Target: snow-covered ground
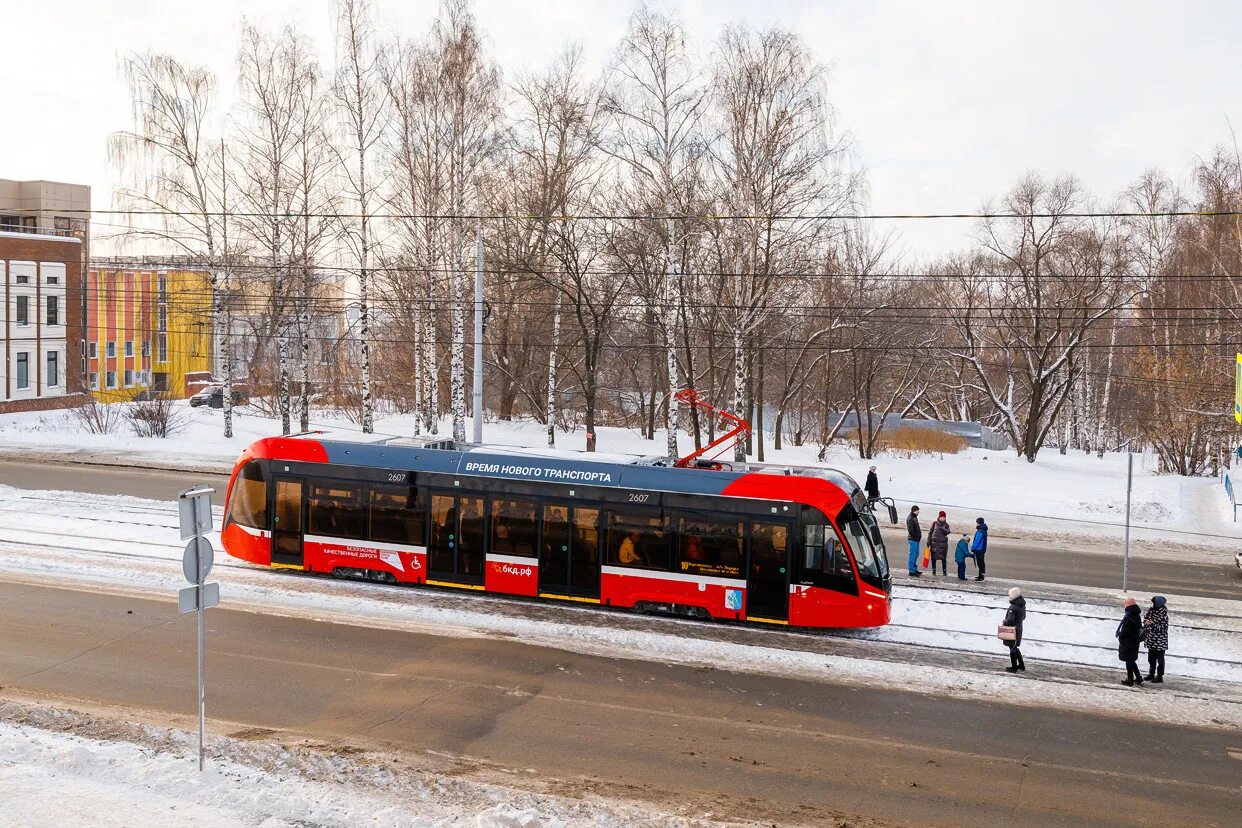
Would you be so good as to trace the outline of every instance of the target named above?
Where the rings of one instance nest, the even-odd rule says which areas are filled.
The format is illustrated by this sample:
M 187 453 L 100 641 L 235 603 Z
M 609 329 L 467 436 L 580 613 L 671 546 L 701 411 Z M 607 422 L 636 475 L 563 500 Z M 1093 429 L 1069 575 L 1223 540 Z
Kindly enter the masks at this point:
M 61 709 L 55 710 L 12 702 L 0 702 L 0 825 L 27 828 L 58 828 L 69 825 L 122 828 L 144 825 L 207 828 L 275 828 L 369 826 L 380 828 L 436 828 L 468 825 L 477 828 L 552 828 L 556 826 L 683 826 L 699 824 L 695 819 L 646 811 L 639 806 L 592 798 L 576 800 L 460 778 L 447 778 L 427 770 L 338 755 L 327 755 L 305 748 L 215 736 L 204 773 L 197 772 L 195 736 L 182 731 L 120 723 Z
M 618 615 L 591 608 L 566 607 L 416 588 L 398 588 L 281 573 L 219 556 L 212 578 L 221 582 L 222 607 L 451 636 L 501 635 L 530 643 L 604 656 L 712 666 L 728 665 L 733 670 L 942 693 L 1040 706 L 1052 704 L 1202 725 L 1242 726 L 1242 620 L 1237 602 L 1170 597 L 1173 619 L 1169 658 L 1179 676 L 1229 685 L 1237 703 L 1221 704 L 1220 696 L 1197 696 L 1188 686 L 1179 694 L 1116 700 L 1121 690 L 1090 675 L 1071 681 L 1015 678 L 998 671 L 1004 657 L 994 634 L 1005 607 L 1004 584 L 998 583 L 994 594 L 921 586 L 896 587 L 893 625 L 830 640 L 776 630 L 762 632 L 726 625 L 707 625 Z M 0 572 L 10 578 L 83 583 L 170 599 L 183 584 L 174 503 L 126 497 L 95 497 L 86 503 L 73 493 L 27 491 L 0 486 L 0 515 L 22 517 L 0 524 Z M 1023 650 L 1029 661 L 1117 668 L 1113 631 L 1120 616 L 1118 596 L 1106 591 L 1077 590 L 1057 599 L 1032 601 Z M 952 659 L 951 652 L 995 658 L 982 670 L 969 659 Z M 883 659 L 866 642 L 888 644 Z
M 1008 452 L 968 449 L 956 455 L 886 456 L 864 462 L 845 444 L 830 449 L 825 464 L 844 470 L 862 481 L 871 462 L 878 466 L 882 493 L 897 499 L 904 513 L 909 503 L 948 510 L 951 519 L 969 527 L 982 514 L 999 536 L 1109 544 L 1122 536 L 1126 493 L 1126 454 L 1110 453 L 1102 459 L 1077 453 L 1063 455 L 1046 448 L 1033 465 Z M 227 470 L 242 448 L 252 440 L 279 433 L 279 422 L 240 408 L 235 413 L 235 438 L 223 439 L 221 411 L 182 405 L 185 429 L 165 440 L 132 436 L 122 421 L 114 435 L 87 434 L 70 412 L 46 412 L 0 415 L 0 456 L 43 455 L 72 459 L 208 470 Z M 1215 560 L 1221 551 L 1242 545 L 1242 524 L 1234 524 L 1221 484 L 1215 479 L 1156 475 L 1151 457 L 1136 456 L 1131 511 L 1138 551 L 1161 555 L 1170 544 L 1203 550 Z M 525 447 L 546 446 L 545 426 L 532 422 L 487 422 L 483 439 L 492 444 Z M 652 442 L 627 429 L 598 428 L 600 452 L 652 455 L 665 451 L 661 434 Z M 334 439 L 370 439 L 354 423 L 324 414 L 313 419 L 312 428 L 330 430 Z M 817 465 L 815 445 L 766 451 L 766 462 Z M 379 435 L 406 436 L 414 433 L 413 419 L 407 416 L 379 417 L 376 428 Z M 583 450 L 586 444 L 582 430 L 558 434 L 558 449 Z M 681 435 L 681 446 L 692 445 L 688 435 Z M 446 421 L 440 433 L 452 432 Z

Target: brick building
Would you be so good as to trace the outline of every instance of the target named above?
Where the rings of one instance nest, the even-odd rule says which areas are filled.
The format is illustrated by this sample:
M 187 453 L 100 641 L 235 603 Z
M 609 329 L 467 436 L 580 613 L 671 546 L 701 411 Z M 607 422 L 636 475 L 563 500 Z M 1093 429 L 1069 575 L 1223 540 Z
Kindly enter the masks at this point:
M 23 182 L 0 179 L 0 274 L 4 299 L 0 315 L 0 413 L 58 408 L 75 404 L 83 399 L 84 311 L 82 281 L 89 229 L 88 214 L 90 204 L 89 187 L 41 181 Z

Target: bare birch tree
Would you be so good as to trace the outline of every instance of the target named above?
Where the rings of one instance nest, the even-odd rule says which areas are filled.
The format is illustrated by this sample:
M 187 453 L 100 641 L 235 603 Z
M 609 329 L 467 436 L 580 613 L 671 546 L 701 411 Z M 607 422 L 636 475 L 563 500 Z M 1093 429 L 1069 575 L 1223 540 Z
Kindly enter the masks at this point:
M 369 0 L 337 0 L 337 33 L 339 58 L 333 90 L 343 142 L 336 150 L 340 172 L 349 200 L 358 207 L 357 219 L 341 221 L 341 237 L 356 262 L 359 300 L 358 341 L 360 354 L 362 431 L 371 434 L 374 430 L 370 343 L 370 262 L 374 242 L 370 216 L 378 200 L 379 182 L 372 166 L 373 155 L 385 129 L 385 102 L 372 26 L 373 11 Z
M 621 161 L 634 182 L 625 196 L 648 210 L 669 213 L 662 229 L 656 222 L 647 231 L 657 243 L 663 231 L 663 265 L 653 308 L 664 346 L 666 378 L 665 426 L 668 456 L 677 457 L 678 404 L 674 395 L 680 386 L 677 351 L 677 326 L 681 297 L 677 268 L 677 225 L 673 214 L 686 214 L 705 150 L 702 122 L 708 99 L 708 89 L 692 59 L 681 23 L 643 7 L 632 16 L 607 83 L 602 106 L 610 121 L 603 145 L 608 152 Z
M 120 66 L 131 95 L 133 128 L 113 133 L 109 139 L 109 158 L 131 181 L 117 190 L 117 203 L 124 209 L 155 214 L 151 220 L 137 219 L 121 234 L 143 246 L 162 246 L 203 264 L 210 272 L 212 295 L 212 327 L 219 344 L 218 362 L 224 385 L 223 436 L 233 437 L 231 327 L 228 298 L 227 199 L 227 169 L 222 133 L 214 107 L 215 78 L 206 68 L 184 64 L 169 55 L 152 52 L 128 55 Z

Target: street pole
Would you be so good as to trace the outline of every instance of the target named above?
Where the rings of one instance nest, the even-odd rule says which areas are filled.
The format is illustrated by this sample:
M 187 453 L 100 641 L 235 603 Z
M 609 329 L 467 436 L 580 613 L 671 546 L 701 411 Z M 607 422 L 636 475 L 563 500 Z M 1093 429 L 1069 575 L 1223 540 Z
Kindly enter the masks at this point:
M 476 221 L 477 248 L 476 252 L 474 348 L 473 409 L 473 441 L 477 444 L 482 443 L 483 405 L 483 344 L 484 312 L 483 281 L 483 241 L 481 223 L 481 216 Z
M 1123 566 L 1123 592 L 1128 592 L 1128 565 L 1130 545 L 1131 502 L 1133 459 L 1133 453 L 1131 448 L 1127 445 L 1127 456 L 1128 460 L 1127 479 L 1125 525 L 1125 532 Z

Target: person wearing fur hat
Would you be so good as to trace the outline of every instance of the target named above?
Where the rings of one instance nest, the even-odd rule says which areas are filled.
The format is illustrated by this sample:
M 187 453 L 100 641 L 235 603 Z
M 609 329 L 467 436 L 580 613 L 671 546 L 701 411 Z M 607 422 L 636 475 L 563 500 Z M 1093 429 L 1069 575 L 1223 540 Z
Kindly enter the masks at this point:
M 1025 671 L 1025 665 L 1020 649 L 1024 620 L 1026 616 L 1025 600 L 1022 596 L 1019 587 L 1013 587 L 1008 590 L 1009 604 L 1002 625 L 1014 627 L 1016 632 L 1015 640 L 1003 642 L 1010 648 L 1011 666 L 1005 669 L 1009 672 Z
M 1123 683 L 1127 686 L 1142 686 L 1143 679 L 1137 663 L 1142 626 L 1141 612 L 1134 598 L 1126 598 L 1124 604 L 1125 610 L 1124 615 L 1115 633 L 1118 643 L 1118 659 L 1126 663 L 1127 677 Z
M 947 575 L 947 560 L 949 537 L 951 533 L 951 529 L 944 511 L 940 511 L 937 519 L 932 525 L 928 533 L 932 571 L 935 575 L 937 562 L 939 561 L 942 575 Z
M 1168 647 L 1168 614 L 1165 596 L 1153 596 L 1152 605 L 1145 614 L 1143 636 L 1148 652 L 1149 669 L 1147 680 L 1156 683 L 1162 683 L 1165 665 L 1165 653 Z

